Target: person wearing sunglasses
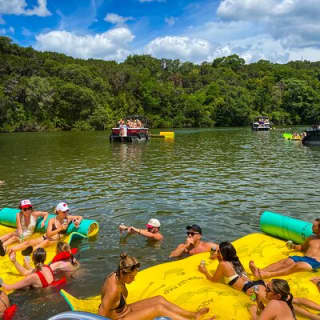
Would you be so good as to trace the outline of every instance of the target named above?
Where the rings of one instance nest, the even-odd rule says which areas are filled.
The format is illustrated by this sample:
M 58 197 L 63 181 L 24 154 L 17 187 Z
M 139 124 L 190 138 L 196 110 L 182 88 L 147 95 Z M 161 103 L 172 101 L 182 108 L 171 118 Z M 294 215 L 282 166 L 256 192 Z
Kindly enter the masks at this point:
M 163 236 L 160 232 L 160 221 L 157 219 L 153 218 L 151 219 L 150 219 L 146 225 L 146 229 L 139 229 L 135 227 L 131 226 L 127 226 L 123 224 L 120 224 L 119 227 L 120 232 L 126 231 L 130 234 L 138 234 L 150 239 L 152 239 L 158 241 L 163 240 Z
M 47 227 L 46 232 L 43 236 L 25 241 L 22 243 L 11 248 L 9 252 L 13 251 L 26 250 L 34 250 L 38 248 L 44 248 L 48 246 L 56 243 L 61 240 L 66 233 L 70 223 L 73 222 L 76 228 L 79 226 L 83 218 L 81 216 L 77 216 L 69 215 L 69 209 L 68 205 L 64 202 L 60 202 L 56 207 L 55 214 L 56 212 L 56 217 L 50 219 Z
M 252 273 L 255 277 L 259 279 L 270 278 L 287 275 L 297 272 L 310 271 L 317 271 L 320 267 L 320 218 L 314 220 L 312 227 L 313 235 L 307 238 L 305 242 L 300 245 L 296 245 L 289 242 L 287 244 L 290 249 L 303 252 L 305 256 L 291 256 L 271 264 L 265 267 L 260 269 L 255 265 L 254 261 L 249 261 L 249 266 Z
M 116 272 L 114 272 L 107 276 L 102 288 L 101 299 L 101 303 L 99 307 L 98 314 L 112 320 L 147 320 L 162 316 L 175 320 L 200 319 L 201 316 L 209 312 L 209 308 L 203 308 L 196 312 L 187 311 L 168 301 L 163 296 L 157 296 L 145 299 L 129 304 L 126 303 L 126 299 L 128 295 L 128 291 L 125 285 L 133 282 L 137 274 L 140 267 L 140 264 L 136 258 L 130 256 L 123 252 L 120 256 L 120 261 Z
M 265 285 L 262 280 L 255 281 L 251 281 L 248 277 L 237 255 L 236 249 L 234 247 L 230 242 L 221 242 L 217 251 L 217 256 L 219 263 L 214 275 L 211 275 L 208 271 L 205 265 L 200 264 L 198 268 L 200 272 L 204 274 L 209 281 L 216 282 L 224 281 L 228 285 L 237 290 L 241 290 L 246 294 L 253 297 L 254 300 L 258 294 L 259 296 L 264 294 L 264 289 Z
M 249 309 L 250 314 L 252 320 L 296 320 L 293 304 L 293 297 L 290 292 L 290 288 L 286 280 L 278 279 L 272 279 L 266 286 L 266 299 L 268 302 L 265 307 L 259 303 L 259 305 L 252 305 Z
M 181 244 L 175 249 L 171 252 L 170 257 L 169 255 L 170 258 L 179 257 L 183 255 L 192 255 L 204 252 L 208 252 L 213 248 L 217 249 L 218 247 L 217 243 L 211 242 L 206 242 L 201 240 L 202 236 L 202 230 L 200 226 L 196 224 L 191 225 L 186 227 L 187 233 L 186 231 L 187 236 L 185 242 Z
M 4 256 L 6 252 L 8 246 L 16 242 L 21 242 L 30 237 L 34 233 L 37 221 L 38 218 L 42 218 L 41 227 L 44 227 L 46 221 L 48 217 L 48 212 L 40 211 L 34 211 L 32 204 L 30 200 L 26 199 L 21 201 L 19 207 L 20 211 L 16 215 L 16 224 L 17 228 L 15 232 L 0 237 L 0 255 Z

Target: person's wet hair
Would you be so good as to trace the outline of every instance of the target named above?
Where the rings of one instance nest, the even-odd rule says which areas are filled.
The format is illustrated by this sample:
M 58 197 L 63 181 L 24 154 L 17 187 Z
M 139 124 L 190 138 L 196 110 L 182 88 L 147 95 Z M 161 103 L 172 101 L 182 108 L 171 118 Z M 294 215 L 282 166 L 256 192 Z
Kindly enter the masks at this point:
M 233 245 L 229 242 L 225 241 L 226 242 L 221 242 L 219 245 L 219 249 L 224 261 L 228 261 L 231 262 L 237 274 L 241 275 L 244 271 L 244 268 L 241 263 L 238 257 L 235 249 Z
M 140 266 L 140 264 L 136 258 L 130 256 L 126 254 L 128 253 L 121 253 L 120 256 L 120 260 L 118 268 L 116 272 L 118 276 L 120 276 L 120 272 L 125 273 L 129 273 L 139 268 Z
M 33 257 L 33 261 L 37 270 L 40 270 L 46 259 L 46 251 L 42 248 L 38 248 L 33 252 L 32 259 Z

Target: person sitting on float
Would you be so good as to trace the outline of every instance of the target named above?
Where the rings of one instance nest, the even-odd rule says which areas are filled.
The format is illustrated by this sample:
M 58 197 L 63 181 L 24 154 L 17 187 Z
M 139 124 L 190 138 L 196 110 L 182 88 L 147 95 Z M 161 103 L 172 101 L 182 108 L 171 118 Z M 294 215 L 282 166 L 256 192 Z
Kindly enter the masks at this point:
M 44 264 L 46 257 L 46 251 L 42 248 L 38 248 L 33 252 L 32 259 L 36 269 L 32 269 L 28 261 L 25 259 L 25 267 L 21 265 L 16 259 L 16 255 L 14 251 L 10 253 L 9 257 L 11 261 L 20 274 L 25 276 L 23 279 L 13 284 L 8 284 L 2 283 L 2 287 L 7 291 L 15 290 L 24 288 L 28 287 L 39 288 L 45 288 L 49 286 L 54 284 L 54 275 L 52 269 L 48 266 Z
M 157 219 L 153 218 L 151 219 L 150 219 L 146 225 L 147 229 L 139 229 L 135 227 L 131 226 L 127 226 L 123 224 L 120 224 L 119 227 L 120 232 L 126 231 L 130 234 L 138 234 L 150 239 L 156 240 L 158 241 L 163 240 L 163 236 L 160 232 L 160 221 Z
M 217 256 L 219 263 L 214 275 L 210 274 L 205 265 L 201 264 L 198 266 L 199 271 L 205 275 L 207 279 L 213 282 L 219 282 L 223 280 L 228 285 L 237 290 L 241 290 L 248 295 L 252 296 L 256 295 L 263 295 L 264 291 L 265 285 L 264 281 L 260 280 L 256 281 L 251 281 L 248 277 L 237 255 L 236 249 L 234 247 L 230 242 L 220 242 L 217 252 Z
M 53 273 L 62 272 L 70 275 L 71 274 L 78 270 L 80 266 L 80 264 L 74 256 L 77 252 L 78 251 L 75 247 L 71 249 L 69 244 L 61 241 L 57 242 L 56 255 L 53 259 L 50 264 L 51 269 L 55 272 Z
M 296 320 L 293 304 L 293 297 L 290 292 L 290 288 L 286 280 L 278 279 L 272 279 L 266 286 L 266 299 L 269 301 L 266 306 L 257 301 L 257 305 L 252 305 L 249 309 L 250 314 L 252 320 Z
M 37 221 L 38 218 L 42 217 L 43 219 L 41 223 L 41 227 L 43 228 L 48 217 L 48 212 L 40 211 L 33 211 L 33 207 L 30 200 L 26 199 L 21 201 L 19 206 L 20 210 L 16 215 L 16 224 L 17 228 L 15 232 L 10 233 L 0 237 L 0 255 L 4 256 L 7 250 L 8 245 L 12 244 L 16 242 L 21 242 L 30 237 L 34 233 Z
M 98 312 L 99 315 L 115 320 L 147 320 L 162 316 L 175 320 L 200 319 L 201 316 L 209 312 L 209 308 L 203 308 L 196 312 L 187 311 L 168 301 L 164 297 L 160 296 L 145 299 L 129 304 L 126 303 L 126 299 L 128 295 L 128 291 L 125 285 L 133 282 L 138 272 L 140 265 L 136 258 L 128 256 L 128 255 L 124 253 L 120 255 L 120 262 L 117 271 L 108 275 L 102 287 L 101 302 Z
M 68 205 L 64 202 L 60 202 L 56 207 L 55 213 L 56 217 L 50 219 L 48 225 L 46 232 L 44 235 L 35 239 L 31 239 L 24 242 L 11 248 L 9 252 L 12 251 L 16 251 L 23 250 L 31 246 L 34 250 L 38 248 L 43 248 L 55 244 L 62 239 L 65 235 L 69 226 L 69 224 L 73 222 L 74 226 L 78 228 L 83 218 L 81 216 L 77 216 L 69 215 L 69 210 L 70 212 Z

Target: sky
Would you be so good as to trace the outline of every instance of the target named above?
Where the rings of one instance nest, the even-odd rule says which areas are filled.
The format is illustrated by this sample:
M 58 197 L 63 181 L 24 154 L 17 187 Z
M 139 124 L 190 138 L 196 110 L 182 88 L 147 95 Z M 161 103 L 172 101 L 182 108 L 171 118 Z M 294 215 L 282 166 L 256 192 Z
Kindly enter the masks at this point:
M 293 60 L 320 61 L 320 0 L 0 0 L 0 36 L 8 36 L 16 43 L 22 46 L 30 46 L 37 50 L 59 52 L 74 57 L 86 59 L 91 58 L 109 60 L 124 61 L 128 55 L 139 54 L 149 54 L 157 58 L 178 59 L 195 63 L 210 62 L 219 57 L 236 54 L 245 59 L 248 64 L 263 59 L 278 63 L 286 63 Z

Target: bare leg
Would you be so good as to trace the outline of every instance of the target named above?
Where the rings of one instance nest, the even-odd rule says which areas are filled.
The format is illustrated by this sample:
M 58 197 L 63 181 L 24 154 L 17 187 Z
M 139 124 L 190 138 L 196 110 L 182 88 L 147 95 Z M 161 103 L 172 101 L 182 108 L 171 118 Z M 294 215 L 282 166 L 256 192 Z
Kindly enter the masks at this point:
M 43 241 L 43 237 L 39 237 L 39 238 L 28 240 L 21 243 L 15 246 L 10 249 L 11 250 L 15 252 L 17 251 L 26 249 L 29 246 L 34 246 L 38 244 L 42 241 Z
M 34 245 L 34 250 L 38 249 L 39 248 L 44 248 L 48 246 L 49 244 L 53 244 L 58 242 L 56 241 L 51 241 L 47 239 L 45 240 L 44 240 L 39 243 L 35 246 Z
M 17 234 L 16 232 L 12 232 L 12 233 L 7 234 L 0 237 L 0 239 L 3 243 L 5 242 L 12 237 L 17 235 Z
M 293 265 L 295 263 L 292 259 L 288 258 L 281 260 L 266 267 L 261 269 L 263 271 L 277 271 L 289 266 Z
M 7 248 L 8 246 L 9 245 L 13 243 L 18 242 L 20 241 L 19 237 L 14 234 L 14 235 L 9 238 L 9 239 L 4 242 L 3 241 L 3 246 Z
M 291 266 L 286 267 L 281 270 L 273 271 L 266 271 L 260 270 L 260 274 L 262 278 L 268 278 L 282 276 L 291 274 L 297 272 L 306 271 L 310 271 L 313 269 L 312 268 L 308 263 L 302 262 L 299 262 L 295 263 Z
M 315 320 L 320 320 L 320 316 L 316 314 L 312 313 L 301 307 L 294 304 L 294 309 L 295 313 L 304 317 L 308 319 Z
M 132 311 L 132 313 L 135 317 L 138 313 L 143 313 L 149 308 L 147 307 L 151 307 L 158 313 L 153 317 L 161 316 L 165 316 L 170 317 L 174 320 L 185 319 L 193 319 L 191 318 L 199 319 L 203 315 L 209 312 L 209 309 L 207 308 L 200 309 L 198 312 L 193 312 L 185 310 L 176 305 L 171 303 L 161 296 L 157 296 L 152 298 L 147 299 L 134 303 L 129 306 Z M 136 317 L 131 319 L 139 319 L 139 317 Z M 128 315 L 129 317 L 131 314 L 131 313 Z
M 320 311 L 320 305 L 316 303 L 315 302 L 305 298 L 302 298 L 298 297 L 293 299 L 293 304 L 296 304 L 305 306 L 314 310 Z

